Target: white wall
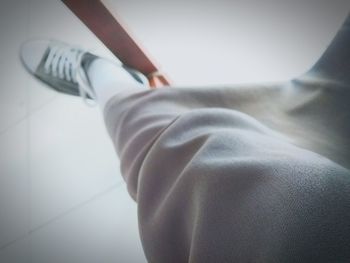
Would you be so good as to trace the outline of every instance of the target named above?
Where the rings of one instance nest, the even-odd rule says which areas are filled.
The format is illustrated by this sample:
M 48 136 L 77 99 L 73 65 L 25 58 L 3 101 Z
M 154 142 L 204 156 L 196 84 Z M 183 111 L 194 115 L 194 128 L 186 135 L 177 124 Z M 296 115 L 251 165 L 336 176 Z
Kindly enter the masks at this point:
M 122 19 L 153 57 L 158 61 L 162 68 L 173 80 L 176 85 L 208 85 L 285 80 L 300 74 L 310 67 L 324 50 L 349 12 L 350 8 L 350 1 L 346 0 L 213 0 L 127 0 L 102 0 L 109 8 Z

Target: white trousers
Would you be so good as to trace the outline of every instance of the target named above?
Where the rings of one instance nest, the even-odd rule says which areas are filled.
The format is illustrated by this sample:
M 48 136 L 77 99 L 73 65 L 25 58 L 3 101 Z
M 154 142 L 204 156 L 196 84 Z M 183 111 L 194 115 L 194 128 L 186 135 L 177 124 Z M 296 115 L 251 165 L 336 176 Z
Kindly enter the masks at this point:
M 320 62 L 314 71 L 286 83 L 208 88 L 170 88 L 142 91 L 136 88 L 121 92 L 107 102 L 104 112 L 107 127 L 121 161 L 121 170 L 131 195 L 138 204 L 138 213 L 141 239 L 148 261 L 157 263 L 208 262 L 350 262 L 350 82 L 345 81 L 349 74 L 342 74 L 350 68 L 334 68 L 326 74 L 321 70 L 328 68 Z

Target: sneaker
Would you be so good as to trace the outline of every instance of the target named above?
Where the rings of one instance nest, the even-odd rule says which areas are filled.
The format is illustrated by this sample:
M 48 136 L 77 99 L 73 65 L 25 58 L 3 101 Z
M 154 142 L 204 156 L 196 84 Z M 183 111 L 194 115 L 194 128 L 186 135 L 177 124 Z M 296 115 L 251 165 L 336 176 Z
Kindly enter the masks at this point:
M 90 84 L 88 77 L 85 70 L 92 61 L 99 57 L 78 47 L 54 40 L 35 40 L 27 42 L 22 45 L 20 54 L 21 60 L 27 70 L 36 77 L 47 84 L 55 90 L 63 93 L 82 97 L 85 102 L 89 99 L 95 100 L 96 96 L 94 91 Z M 148 80 L 143 74 L 135 70 L 129 68 L 123 65 L 120 65 L 131 74 L 135 80 L 144 85 L 148 85 Z

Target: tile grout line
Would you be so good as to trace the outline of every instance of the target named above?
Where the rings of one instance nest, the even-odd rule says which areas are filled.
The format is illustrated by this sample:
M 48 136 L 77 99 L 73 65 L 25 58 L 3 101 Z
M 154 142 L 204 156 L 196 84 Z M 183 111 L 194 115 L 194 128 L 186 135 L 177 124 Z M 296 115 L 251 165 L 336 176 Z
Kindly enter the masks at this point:
M 27 105 L 26 110 L 27 111 L 25 115 L 18 120 L 4 128 L 5 129 L 0 130 L 0 136 L 2 135 L 11 129 L 15 127 L 28 119 L 32 116 L 36 114 L 41 111 L 45 107 L 49 104 L 59 98 L 56 96 L 54 96 L 46 101 L 41 105 L 32 109 Z M 28 89 L 28 87 L 26 92 L 28 96 L 29 93 Z M 29 96 L 27 97 L 28 101 L 29 101 Z M 29 79 L 27 78 L 26 78 L 27 80 Z M 29 85 L 27 84 L 26 84 L 27 86 Z
M 121 182 L 116 183 L 102 191 L 96 194 L 87 200 L 84 201 L 74 206 L 62 213 L 54 217 L 42 224 L 34 228 L 29 230 L 26 234 L 19 236 L 11 241 L 5 244 L 0 247 L 0 251 L 4 250 L 5 249 L 13 244 L 18 242 L 26 238 L 31 236 L 31 234 L 32 234 L 39 231 L 43 228 L 55 222 L 64 217 L 69 215 L 74 212 L 84 207 L 92 202 L 97 200 L 101 198 L 112 191 L 122 186 L 123 185 L 123 181 L 119 181 Z
M 70 214 L 91 203 L 92 202 L 97 200 L 102 197 L 121 186 L 124 183 L 121 181 L 122 182 L 115 183 L 115 184 L 96 194 L 90 198 L 72 207 L 65 211 L 42 224 L 34 228 L 29 231 L 29 234 L 31 234 L 38 231 L 46 226 L 47 226 L 56 221 Z

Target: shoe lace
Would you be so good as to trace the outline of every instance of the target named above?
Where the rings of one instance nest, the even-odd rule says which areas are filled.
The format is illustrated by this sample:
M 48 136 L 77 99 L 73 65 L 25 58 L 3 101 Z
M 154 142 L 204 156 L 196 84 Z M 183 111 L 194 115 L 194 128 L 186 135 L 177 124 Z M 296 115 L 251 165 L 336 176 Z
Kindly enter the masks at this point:
M 88 101 L 88 97 L 95 99 L 95 95 L 92 89 L 85 72 L 81 65 L 82 60 L 85 52 L 78 48 L 55 45 L 49 48 L 49 53 L 45 62 L 44 67 L 45 72 L 55 77 L 78 85 L 79 93 L 85 103 L 91 106 L 95 105 Z

